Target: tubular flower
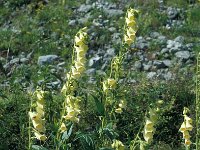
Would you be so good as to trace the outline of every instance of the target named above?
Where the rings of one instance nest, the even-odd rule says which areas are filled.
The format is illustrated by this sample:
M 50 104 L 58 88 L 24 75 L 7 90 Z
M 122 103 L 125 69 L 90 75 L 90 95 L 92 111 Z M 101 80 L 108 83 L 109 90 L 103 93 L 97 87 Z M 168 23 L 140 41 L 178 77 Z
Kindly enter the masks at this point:
M 103 90 L 104 92 L 108 92 L 110 90 L 115 88 L 117 83 L 115 79 L 109 78 L 107 80 L 103 82 Z
M 191 132 L 193 128 L 192 123 L 192 119 L 186 115 L 187 112 L 185 108 L 184 109 L 183 113 L 184 119 L 183 123 L 182 123 L 180 128 L 179 131 L 182 132 L 183 136 L 183 139 L 185 139 L 185 145 L 189 146 L 191 144 L 190 137 L 191 137 L 189 133 L 190 130 Z
M 157 118 L 157 115 L 154 110 L 150 109 L 149 114 L 150 117 L 148 117 L 150 118 L 146 117 L 145 122 L 144 130 L 143 134 L 144 138 L 147 143 L 151 143 L 153 141 L 153 137 L 155 130 L 154 126 L 156 122 Z
M 118 140 L 113 140 L 113 144 L 111 145 L 113 149 L 114 148 L 116 150 L 124 150 L 125 148 L 124 144 L 120 141 Z
M 61 133 L 66 131 L 67 129 L 65 124 L 63 123 L 62 122 L 60 129 Z
M 34 132 L 35 136 L 38 140 L 45 141 L 47 137 L 44 134 L 45 130 L 44 123 L 45 125 L 44 112 L 45 99 L 44 96 L 45 92 L 43 91 L 36 91 L 37 100 L 36 103 L 37 104 L 36 111 L 34 112 L 29 112 L 29 116 L 32 121 L 33 127 L 34 127 L 36 131 Z
M 48 138 L 43 134 L 38 133 L 40 132 L 34 132 L 35 136 L 38 140 L 44 141 Z
M 136 34 L 138 27 L 136 22 L 135 13 L 139 13 L 137 12 L 139 11 L 131 8 L 127 10 L 125 21 L 126 23 L 126 29 L 124 37 L 124 42 L 130 46 L 134 41 L 136 37 Z
M 121 109 L 125 109 L 127 104 L 125 100 L 121 100 L 119 104 L 118 105 L 119 107 L 115 109 L 115 112 L 118 113 L 122 113 L 124 111 Z

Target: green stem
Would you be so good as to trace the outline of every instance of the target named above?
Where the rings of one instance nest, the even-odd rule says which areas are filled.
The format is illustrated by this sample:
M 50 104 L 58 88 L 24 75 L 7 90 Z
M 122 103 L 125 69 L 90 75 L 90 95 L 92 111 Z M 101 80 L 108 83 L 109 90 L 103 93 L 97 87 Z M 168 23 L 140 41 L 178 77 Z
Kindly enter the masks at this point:
M 199 139 L 198 138 L 200 133 L 199 132 L 199 116 L 200 118 L 199 113 L 199 88 L 198 87 L 199 81 L 198 77 L 199 78 L 198 76 L 200 75 L 199 73 L 200 69 L 199 66 L 200 68 L 199 64 L 200 66 L 199 61 L 200 61 L 199 58 L 200 57 L 198 53 L 197 57 L 197 61 L 196 76 L 196 103 L 195 101 L 196 105 L 196 109 L 195 107 L 196 111 L 196 150 L 200 149 L 199 148 Z

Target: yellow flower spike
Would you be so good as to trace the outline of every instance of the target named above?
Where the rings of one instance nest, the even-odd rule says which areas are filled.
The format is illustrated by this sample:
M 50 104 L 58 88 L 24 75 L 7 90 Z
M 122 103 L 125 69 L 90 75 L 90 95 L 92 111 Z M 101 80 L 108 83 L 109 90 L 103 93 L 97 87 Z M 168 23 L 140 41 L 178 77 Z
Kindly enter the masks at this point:
M 115 112 L 120 114 L 120 113 L 124 112 L 122 110 L 122 108 L 118 108 L 114 110 L 116 111 Z
M 191 141 L 186 139 L 185 141 L 185 145 L 189 146 L 190 144 L 191 146 Z
M 29 116 L 31 119 L 32 120 L 37 120 L 41 119 L 39 114 L 36 112 L 29 112 Z
M 43 134 L 41 134 L 37 132 L 34 132 L 35 135 L 37 139 L 41 141 L 44 141 L 48 138 Z
M 62 123 L 60 128 L 61 132 L 61 133 L 66 131 L 67 129 L 65 124 L 63 123 Z
M 180 129 L 178 130 L 181 132 L 183 132 L 187 130 L 186 127 L 186 125 L 184 121 L 181 125 Z
M 185 124 L 186 130 L 192 131 L 193 127 L 187 120 Z

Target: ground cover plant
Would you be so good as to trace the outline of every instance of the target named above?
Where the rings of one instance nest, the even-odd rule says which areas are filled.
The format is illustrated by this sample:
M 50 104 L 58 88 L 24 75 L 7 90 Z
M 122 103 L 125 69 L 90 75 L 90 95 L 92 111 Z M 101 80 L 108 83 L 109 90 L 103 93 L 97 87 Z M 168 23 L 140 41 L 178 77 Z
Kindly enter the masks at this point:
M 141 150 L 200 149 L 199 132 L 199 69 L 199 57 L 198 52 L 199 46 L 193 47 L 197 57 L 197 65 L 192 67 L 188 70 L 177 71 L 178 64 L 172 70 L 177 74 L 173 80 L 168 80 L 166 83 L 161 80 L 148 80 L 142 72 L 132 71 L 131 66 L 139 59 L 135 56 L 139 48 L 131 46 L 137 41 L 137 36 L 146 34 L 152 30 L 159 28 L 163 34 L 167 34 L 171 37 L 181 34 L 189 36 L 188 41 L 198 41 L 197 25 L 199 16 L 198 10 L 199 6 L 198 3 L 186 13 L 187 21 L 184 25 L 176 30 L 172 29 L 171 31 L 163 29 L 163 26 L 168 19 L 165 13 L 160 15 L 155 9 L 150 14 L 147 8 L 157 8 L 159 4 L 155 1 L 149 2 L 136 1 L 125 7 L 125 12 L 120 19 L 110 19 L 110 22 L 116 23 L 121 33 L 121 40 L 111 45 L 116 49 L 116 53 L 111 59 L 107 61 L 107 65 L 101 73 L 96 72 L 90 83 L 90 77 L 87 73 L 87 66 L 90 55 L 90 49 L 92 45 L 105 48 L 104 43 L 110 41 L 109 32 L 104 27 L 98 26 L 96 22 L 90 23 L 90 16 L 87 23 L 87 21 L 72 28 L 66 20 L 70 19 L 76 12 L 74 8 L 84 2 L 58 1 L 60 2 L 50 1 L 19 1 L 0 2 L 7 7 L 2 7 L 1 12 L 4 19 L 0 19 L 0 24 L 5 27 L 1 32 L 0 38 L 3 39 L 0 45 L 1 55 L 19 55 L 21 50 L 30 54 L 30 58 L 34 52 L 34 57 L 54 52 L 67 60 L 64 65 L 65 70 L 59 69 L 59 66 L 44 64 L 40 66 L 34 65 L 34 59 L 24 64 L 19 58 L 20 67 L 11 64 L 9 69 L 4 66 L 9 60 L 0 60 L 1 82 L 3 86 L 0 90 L 0 149 L 8 149 L 63 150 L 67 149 L 94 150 L 98 149 L 103 150 L 124 150 L 128 149 L 135 150 Z M 15 16 L 11 24 L 17 28 L 11 30 L 3 21 L 11 16 Z M 159 48 L 161 44 L 152 41 L 147 51 L 151 52 Z M 90 10 L 100 19 L 109 17 L 94 8 Z M 59 88 L 48 83 L 59 80 L 61 85 Z M 178 1 L 177 5 L 187 7 L 188 3 Z M 99 30 L 99 33 L 94 36 L 91 34 L 93 30 Z M 166 1 L 165 5 L 171 5 L 171 1 Z M 132 56 L 131 61 L 127 60 L 127 56 Z M 90 29 L 94 23 L 98 27 Z M 16 9 L 13 14 L 10 8 Z M 137 9 L 133 7 L 134 5 L 139 7 Z M 136 81 L 129 81 L 134 78 Z

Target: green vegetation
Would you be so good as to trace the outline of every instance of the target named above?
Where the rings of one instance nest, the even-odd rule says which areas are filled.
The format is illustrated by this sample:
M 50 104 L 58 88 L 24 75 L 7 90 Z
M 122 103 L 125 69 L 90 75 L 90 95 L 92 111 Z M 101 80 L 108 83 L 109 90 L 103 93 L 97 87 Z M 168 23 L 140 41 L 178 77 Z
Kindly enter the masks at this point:
M 48 2 L 37 0 L 32 1 L 18 0 L 0 1 L 0 3 L 0 51 L 1 56 L 6 55 L 15 56 L 22 52 L 29 53 L 34 52 L 34 56 L 29 64 L 21 66 L 12 70 L 12 75 L 5 75 L 0 68 L 0 80 L 2 85 L 0 91 L 0 150 L 23 150 L 27 149 L 40 150 L 62 150 L 66 149 L 79 150 L 110 150 L 114 149 L 119 150 L 129 149 L 134 150 L 148 150 L 152 149 L 159 150 L 174 150 L 195 149 L 196 145 L 199 146 L 199 117 L 199 105 L 199 86 L 199 78 L 195 78 L 195 65 L 183 74 L 178 74 L 176 68 L 172 70 L 177 74 L 174 80 L 166 82 L 158 80 L 146 80 L 143 73 L 130 71 L 130 66 L 138 58 L 133 58 L 132 62 L 126 65 L 123 64 L 124 58 L 124 53 L 132 54 L 136 51 L 129 51 L 129 44 L 126 40 L 120 44 L 112 43 L 114 48 L 118 48 L 116 57 L 113 58 L 105 74 L 96 74 L 95 77 L 96 84 L 88 83 L 89 77 L 81 71 L 77 71 L 82 76 L 75 78 L 71 66 L 77 66 L 84 70 L 84 58 L 79 58 L 78 53 L 74 44 L 74 37 L 80 34 L 76 34 L 82 27 L 93 25 L 92 21 L 100 15 L 122 33 L 121 37 L 123 37 L 124 19 L 125 14 L 120 18 L 114 17 L 111 19 L 102 11 L 98 9 L 91 9 L 92 17 L 85 22 L 70 26 L 68 21 L 78 15 L 82 16 L 73 9 L 86 1 L 58 1 L 52 0 Z M 186 22 L 179 28 L 173 28 L 169 30 L 164 27 L 167 21 L 167 14 L 157 12 L 159 5 L 157 1 L 143 1 L 137 0 L 135 3 L 131 2 L 128 6 L 134 6 L 138 8 L 140 12 L 137 18 L 138 30 L 136 36 L 146 36 L 152 31 L 158 31 L 170 38 L 174 38 L 181 35 L 186 37 L 186 41 L 194 43 L 199 42 L 200 5 L 190 6 L 187 1 L 181 1 L 167 0 L 164 5 L 188 9 L 185 14 Z M 56 74 L 50 70 L 56 69 L 53 65 L 45 66 L 38 66 L 36 63 L 38 56 L 46 54 L 56 54 L 65 59 L 67 73 L 70 74 L 65 82 L 66 73 Z M 45 125 L 46 130 L 39 132 L 46 135 L 45 140 L 40 140 L 33 138 L 36 131 L 32 125 L 33 119 L 28 117 L 29 111 L 34 112 L 38 105 L 37 102 L 43 99 L 45 102 L 42 118 L 45 118 Z M 193 120 L 192 124 L 194 128 L 190 134 L 192 143 L 189 147 L 184 145 L 184 141 L 183 136 L 179 129 L 183 120 L 183 111 L 186 106 L 190 115 Z M 109 43 L 111 39 L 109 30 L 104 28 L 98 28 L 91 29 L 97 32 L 94 43 L 90 43 L 90 34 L 88 33 L 86 44 L 100 47 Z M 144 139 L 143 134 L 144 127 L 147 122 L 146 116 L 152 119 L 152 112 L 148 113 L 152 109 L 157 118 L 152 127 L 153 138 L 149 140 Z M 61 94 L 61 88 L 50 88 L 45 84 L 58 79 L 61 81 L 61 85 L 66 87 L 66 91 Z M 65 102 L 69 95 L 73 95 L 73 107 L 69 109 L 76 109 L 76 115 L 66 116 L 69 111 L 65 108 L 70 105 L 70 102 Z M 159 48 L 159 43 L 152 42 L 149 51 L 155 50 Z M 197 44 L 192 51 L 199 53 L 199 47 Z M 5 59 L 0 59 L 0 65 L 6 62 L 7 56 L 4 56 Z M 42 98 L 38 98 L 38 95 L 34 92 L 37 88 L 40 93 Z M 129 40 L 135 40 L 135 35 L 130 34 Z M 64 123 L 63 132 L 60 132 L 62 123 Z M 118 0 L 109 0 L 109 2 L 121 2 Z M 127 82 L 133 78 L 136 82 Z M 131 28 L 127 24 L 124 29 Z M 5 86 L 4 82 L 8 82 L 9 86 Z M 64 121 L 63 116 L 69 118 Z M 194 86 L 196 81 L 197 87 Z M 197 93 L 195 97 L 195 89 Z

